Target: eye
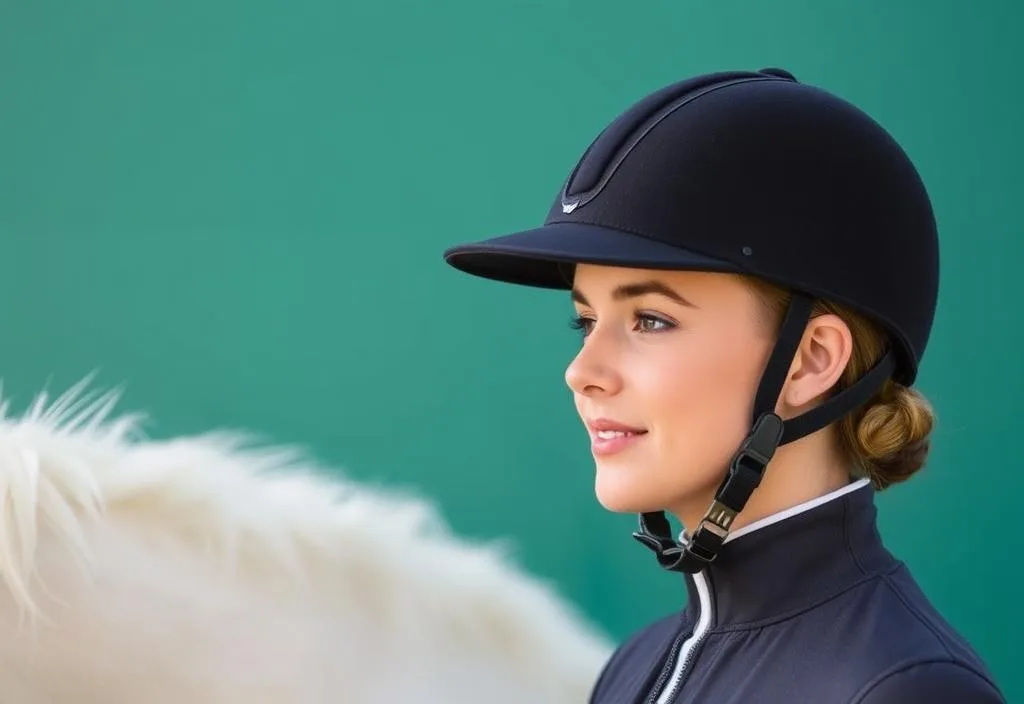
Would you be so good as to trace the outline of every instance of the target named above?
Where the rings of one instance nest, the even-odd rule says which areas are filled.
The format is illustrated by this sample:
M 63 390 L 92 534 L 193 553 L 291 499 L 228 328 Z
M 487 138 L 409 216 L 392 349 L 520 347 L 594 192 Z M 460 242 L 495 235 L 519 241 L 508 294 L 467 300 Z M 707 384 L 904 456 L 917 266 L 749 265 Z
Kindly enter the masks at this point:
M 591 331 L 595 321 L 593 319 L 582 316 L 575 316 L 570 319 L 569 326 L 573 329 L 581 332 L 583 337 L 586 337 Z
M 676 323 L 665 318 L 650 313 L 635 313 L 636 324 L 634 330 L 643 333 L 651 333 L 668 331 L 677 327 Z M 584 338 L 591 333 L 596 321 L 592 318 L 580 315 L 571 318 L 569 324 L 570 328 L 581 332 Z
M 637 325 L 638 330 L 645 333 L 652 332 L 660 332 L 670 330 L 678 326 L 673 322 L 661 317 L 646 313 L 636 313 Z

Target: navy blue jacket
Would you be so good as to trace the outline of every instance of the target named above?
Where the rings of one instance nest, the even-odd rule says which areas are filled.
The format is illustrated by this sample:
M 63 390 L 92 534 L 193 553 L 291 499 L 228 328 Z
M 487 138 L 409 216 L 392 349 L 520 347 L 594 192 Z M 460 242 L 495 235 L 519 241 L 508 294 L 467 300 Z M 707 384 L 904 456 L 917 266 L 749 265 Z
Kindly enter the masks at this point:
M 714 704 L 999 704 L 1006 702 L 980 658 L 929 603 L 904 564 L 895 559 L 883 545 L 877 527 L 873 488 L 863 479 L 825 497 L 735 531 L 712 564 L 700 574 L 685 576 L 689 598 L 684 611 L 656 622 L 628 639 L 611 657 L 592 692 L 591 704 L 689 703 Z

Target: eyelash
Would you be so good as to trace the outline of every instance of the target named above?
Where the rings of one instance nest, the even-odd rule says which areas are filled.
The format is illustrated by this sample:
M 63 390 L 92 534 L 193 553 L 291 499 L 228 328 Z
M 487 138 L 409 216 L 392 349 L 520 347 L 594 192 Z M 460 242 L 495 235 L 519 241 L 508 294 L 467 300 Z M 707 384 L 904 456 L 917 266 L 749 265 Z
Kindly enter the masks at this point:
M 636 312 L 635 317 L 638 322 L 644 322 L 664 325 L 665 327 L 655 330 L 640 330 L 637 332 L 646 333 L 653 333 L 664 332 L 676 328 L 677 324 L 665 318 L 647 313 Z M 586 337 L 589 333 L 594 320 L 585 316 L 575 316 L 570 319 L 570 327 L 575 330 L 582 332 L 583 337 Z

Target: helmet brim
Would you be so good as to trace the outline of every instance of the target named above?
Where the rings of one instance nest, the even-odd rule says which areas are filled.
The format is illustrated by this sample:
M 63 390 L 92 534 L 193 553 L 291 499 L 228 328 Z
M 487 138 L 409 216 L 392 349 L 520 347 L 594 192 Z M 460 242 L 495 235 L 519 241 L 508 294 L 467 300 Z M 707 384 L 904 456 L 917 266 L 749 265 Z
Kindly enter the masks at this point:
M 456 269 L 475 276 L 507 283 L 543 288 L 567 290 L 571 288 L 571 266 L 580 263 L 630 268 L 743 273 L 743 269 L 736 264 L 609 227 L 578 223 L 553 223 L 537 228 L 452 247 L 445 251 L 444 260 Z

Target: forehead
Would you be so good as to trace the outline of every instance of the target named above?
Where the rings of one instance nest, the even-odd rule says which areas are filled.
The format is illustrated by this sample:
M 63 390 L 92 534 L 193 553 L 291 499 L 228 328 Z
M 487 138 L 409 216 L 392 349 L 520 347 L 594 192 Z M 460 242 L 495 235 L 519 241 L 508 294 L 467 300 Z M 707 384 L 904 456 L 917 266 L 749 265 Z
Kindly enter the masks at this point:
M 609 302 L 624 300 L 642 295 L 663 295 L 670 298 L 679 297 L 681 304 L 701 307 L 715 303 L 742 303 L 750 298 L 750 292 L 735 275 L 712 272 L 641 269 L 587 264 L 580 264 L 574 270 L 572 296 L 576 301 L 596 304 L 600 301 Z

